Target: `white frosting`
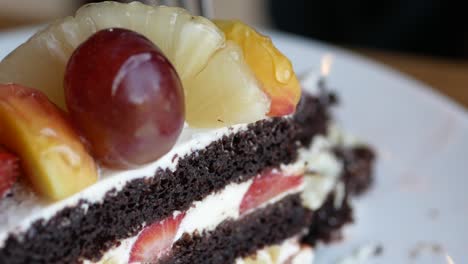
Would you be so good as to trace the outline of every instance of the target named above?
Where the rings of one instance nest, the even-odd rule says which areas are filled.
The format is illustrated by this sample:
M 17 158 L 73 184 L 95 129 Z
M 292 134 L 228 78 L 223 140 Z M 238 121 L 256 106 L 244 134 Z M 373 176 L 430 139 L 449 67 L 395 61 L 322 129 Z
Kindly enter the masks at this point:
M 337 209 L 341 208 L 345 199 L 346 194 L 346 190 L 344 182 L 341 181 L 336 184 L 334 192 L 335 196 L 334 197 L 334 207 Z
M 331 178 L 322 176 L 322 175 L 315 174 L 313 175 L 309 175 L 304 178 L 305 186 L 305 190 L 302 196 L 303 202 L 306 207 L 312 210 L 315 210 L 321 207 L 327 196 L 335 185 L 335 181 Z
M 181 223 L 175 238 L 177 240 L 185 233 L 191 234 L 196 230 L 202 231 L 205 230 L 212 230 L 222 222 L 227 219 L 235 219 L 239 218 L 239 209 L 243 198 L 252 183 L 252 179 L 248 181 L 238 184 L 231 184 L 225 187 L 223 191 L 219 193 L 215 193 L 210 195 L 201 201 L 195 202 L 191 209 L 187 211 L 185 216 Z
M 305 247 L 300 250 L 300 252 L 295 256 L 294 256 L 291 262 L 291 264 L 312 264 L 314 261 L 314 253 L 311 247 Z
M 278 254 L 276 259 L 275 259 L 277 263 L 283 263 L 287 261 L 292 257 L 300 252 L 300 247 L 299 242 L 295 239 L 291 239 L 283 242 L 280 246 L 279 254 Z
M 312 210 L 318 209 L 323 203 L 327 196 L 335 187 L 338 181 L 342 171 L 342 164 L 335 156 L 332 152 L 332 148 L 333 146 L 330 140 L 322 136 L 316 136 L 311 144 L 310 149 L 304 149 L 300 151 L 300 159 L 307 162 L 306 166 L 307 168 L 304 179 L 305 185 L 305 189 L 302 195 L 304 205 Z
M 92 262 L 88 260 L 84 260 L 83 263 L 84 264 L 100 263 L 105 264 L 126 264 L 130 258 L 130 255 L 131 249 L 133 245 L 136 241 L 138 237 L 139 234 L 137 235 L 120 241 L 120 245 L 109 250 L 108 250 L 98 262 Z

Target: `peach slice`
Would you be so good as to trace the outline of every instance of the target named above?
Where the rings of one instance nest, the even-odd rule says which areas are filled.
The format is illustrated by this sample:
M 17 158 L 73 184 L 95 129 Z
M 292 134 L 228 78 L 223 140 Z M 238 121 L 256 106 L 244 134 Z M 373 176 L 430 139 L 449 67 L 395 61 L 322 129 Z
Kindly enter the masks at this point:
M 81 190 L 97 181 L 97 169 L 94 161 L 87 151 L 72 127 L 65 118 L 64 114 L 39 91 L 13 84 L 0 85 L 0 143 L 17 154 L 20 158 L 28 181 L 39 194 L 52 200 L 59 200 L 67 197 Z
M 290 114 L 294 112 L 301 95 L 300 85 L 294 71 L 291 63 L 273 44 L 270 38 L 262 35 L 247 25 L 239 21 L 215 20 L 214 22 L 225 34 L 226 39 L 233 41 L 242 48 L 244 58 L 258 80 L 263 91 L 272 99 L 268 116 L 280 116 Z

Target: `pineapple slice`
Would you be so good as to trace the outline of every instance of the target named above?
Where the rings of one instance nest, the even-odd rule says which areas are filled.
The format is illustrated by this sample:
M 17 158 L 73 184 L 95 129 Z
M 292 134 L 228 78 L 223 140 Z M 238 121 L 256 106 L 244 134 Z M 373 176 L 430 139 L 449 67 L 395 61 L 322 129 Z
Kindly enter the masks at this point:
M 231 125 L 235 123 L 246 123 L 264 118 L 269 109 L 269 101 L 265 94 L 258 87 L 258 83 L 255 77 L 248 67 L 245 67 L 241 49 L 235 44 L 231 42 L 227 42 L 226 47 L 218 51 L 211 59 L 209 64 L 196 76 L 185 83 L 184 88 L 186 96 L 186 102 L 187 106 L 186 117 L 190 124 L 199 127 L 206 127 Z M 218 122 L 213 124 L 213 120 Z
M 273 116 L 280 116 L 290 114 L 294 112 L 300 98 L 301 90 L 298 79 L 295 74 L 291 63 L 272 43 L 270 38 L 262 35 L 247 25 L 239 21 L 228 21 L 218 20 L 214 23 L 225 33 L 227 39 L 236 42 L 242 49 L 246 62 L 253 71 L 256 77 L 260 82 L 262 90 L 268 95 L 271 100 L 271 106 L 268 115 Z
M 268 115 L 273 116 L 290 114 L 295 108 L 299 95 L 291 83 L 295 76 L 290 67 L 278 67 L 278 65 L 290 66 L 280 53 L 274 53 L 274 68 L 268 63 L 252 63 L 257 58 L 264 59 L 265 50 L 258 49 L 261 57 L 254 57 L 252 52 L 247 52 L 247 47 L 269 46 L 268 50 L 275 50 L 271 43 L 267 43 L 254 35 L 250 43 L 261 41 L 258 45 L 242 45 L 237 38 L 231 36 L 232 42 L 226 42 L 224 32 L 209 20 L 202 17 L 191 16 L 185 9 L 161 6 L 149 6 L 136 2 L 125 4 L 112 2 L 85 5 L 77 11 L 76 15 L 56 22 L 36 34 L 5 58 L 0 64 L 0 83 L 15 83 L 37 88 L 46 94 L 53 103 L 66 110 L 63 85 L 64 70 L 69 58 L 78 45 L 99 30 L 112 27 L 126 28 L 144 35 L 158 46 L 174 65 L 183 83 L 185 94 L 187 123 L 191 126 L 200 127 L 216 127 L 242 123 L 250 123 L 264 118 Z M 268 80 L 275 75 L 274 82 Z M 257 67 L 268 67 L 261 70 Z

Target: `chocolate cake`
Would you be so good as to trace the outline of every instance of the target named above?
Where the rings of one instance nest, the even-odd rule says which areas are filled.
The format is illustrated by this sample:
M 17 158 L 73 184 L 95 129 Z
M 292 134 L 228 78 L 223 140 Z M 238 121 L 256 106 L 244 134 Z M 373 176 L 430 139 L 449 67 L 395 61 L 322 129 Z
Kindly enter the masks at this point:
M 170 149 L 150 162 L 129 166 L 127 162 L 137 160 L 130 157 L 124 162 L 116 159 L 111 162 L 114 152 L 102 157 L 92 135 L 88 135 L 89 126 L 81 124 L 68 100 L 66 104 L 77 131 L 83 134 L 97 167 L 98 180 L 61 197 L 45 194 L 27 169 L 0 199 L 0 263 L 262 263 L 312 263 L 314 246 L 319 242 L 329 242 L 337 239 L 343 226 L 353 221 L 351 196 L 363 193 L 372 184 L 373 151 L 366 145 L 348 139 L 333 121 L 330 110 L 336 103 L 336 96 L 319 82 L 312 83 L 308 79 L 308 85 L 302 85 L 302 95 L 291 101 L 265 90 L 257 103 L 268 97 L 267 110 L 260 105 L 250 109 L 245 115 L 220 114 L 215 121 L 207 118 L 209 113 L 199 117 L 193 114 L 191 94 L 185 90 L 185 103 L 186 121 Z M 60 30 L 74 30 L 64 26 L 85 15 L 100 21 L 86 12 L 95 9 L 105 14 L 104 10 L 144 10 L 150 14 L 162 12 L 183 16 L 186 12 L 165 7 L 150 7 L 135 3 L 129 4 L 103 3 L 88 6 L 61 24 Z M 138 39 L 135 45 L 146 45 L 147 39 L 119 29 L 101 31 L 97 25 L 92 33 L 97 32 L 72 52 L 65 73 L 65 93 L 75 84 L 67 84 L 69 70 L 73 73 L 74 62 L 79 60 L 87 47 L 107 35 L 124 34 L 124 39 L 133 38 Z M 22 79 L 12 79 L 4 74 L 18 59 L 26 47 L 35 41 L 43 41 L 43 34 L 51 34 L 53 26 L 38 34 L 0 63 L 0 83 L 12 82 L 31 85 Z M 217 59 L 225 48 L 233 48 L 232 52 L 241 52 L 234 44 L 239 30 L 257 33 L 239 22 L 215 22 L 229 41 L 227 45 L 217 47 Z M 184 79 L 184 69 L 163 45 L 148 37 L 158 45 L 174 66 L 181 81 L 173 87 L 192 87 L 191 78 Z M 30 157 L 6 142 L 0 141 L 8 149 L 17 154 L 22 166 L 28 166 Z M 243 54 L 256 79 L 267 83 L 249 60 L 249 51 L 239 43 Z M 199 23 L 219 33 L 213 23 L 192 17 L 187 23 Z M 0 89 L 0 126 L 4 114 L 1 110 L 2 95 Z M 255 109 L 263 111 L 263 117 L 259 118 L 253 113 Z M 288 89 L 296 81 L 288 79 L 288 86 L 280 89 Z M 2 160 L 0 156 L 0 184 L 2 177 Z M 139 28 L 127 27 L 147 36 Z M 99 54 L 98 46 L 93 46 L 94 53 Z M 211 67 L 207 64 L 200 75 Z M 168 109 L 179 106 L 175 102 Z M 5 90 L 14 88 L 1 86 Z M 143 132 L 153 133 L 151 129 Z
M 308 107 L 300 108 L 294 117 L 276 118 L 247 125 L 245 129 L 234 128 L 222 129 L 223 134 L 203 148 L 186 155 L 174 153 L 168 159 L 175 169 L 156 167 L 154 173 L 132 179 L 119 188 L 110 186 L 99 202 L 91 202 L 81 197 L 65 203 L 51 213 L 49 218 L 36 215 L 28 219 L 22 215 L 29 225 L 22 231 L 2 225 L 2 245 L 0 252 L 1 263 L 74 263 L 86 260 L 99 261 L 108 252 L 128 244 L 124 240 L 135 236 L 143 229 L 143 223 L 158 222 L 172 215 L 173 211 L 186 211 L 192 207 L 195 201 L 205 201 L 210 194 L 218 193 L 228 186 L 248 182 L 264 170 L 304 162 L 299 159 L 299 151 L 305 148 L 300 139 L 308 141 L 326 136 L 312 127 L 326 126 L 329 122 L 328 105 L 320 105 L 316 97 L 304 93 L 303 100 Z M 240 219 L 224 219 L 212 230 L 198 230 L 193 234 L 184 233 L 174 244 L 174 251 L 161 263 L 230 263 L 241 257 L 245 257 L 266 246 L 278 244 L 288 238 L 297 237 L 306 243 L 312 245 L 321 240 L 328 241 L 343 225 L 353 220 L 347 194 L 339 208 L 334 208 L 334 187 L 327 192 L 320 208 L 309 208 L 303 205 L 300 198 L 301 189 Z M 370 150 L 362 146 L 332 146 L 328 149 L 320 150 L 333 154 L 343 165 L 338 181 L 345 183 L 345 193 L 362 191 L 369 186 L 373 158 Z M 23 197 L 19 190 L 1 202 L 2 213 L 22 206 L 27 198 L 34 201 L 35 197 Z M 0 219 L 11 225 L 19 223 L 7 219 L 3 214 Z M 366 167 L 358 171 L 349 171 L 352 166 Z M 357 154 L 351 157 L 339 153 L 344 151 Z M 303 131 L 317 131 L 306 136 Z M 359 155 L 365 148 L 367 155 Z M 31 211 L 40 210 L 32 206 Z

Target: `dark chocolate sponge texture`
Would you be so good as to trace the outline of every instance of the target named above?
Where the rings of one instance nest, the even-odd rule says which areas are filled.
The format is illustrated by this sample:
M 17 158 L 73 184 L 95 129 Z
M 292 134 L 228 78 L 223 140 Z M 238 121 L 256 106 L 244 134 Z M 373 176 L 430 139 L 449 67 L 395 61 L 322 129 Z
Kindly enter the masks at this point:
M 373 181 L 373 166 L 376 156 L 373 150 L 366 146 L 358 146 L 351 148 L 337 148 L 334 153 L 343 161 L 344 167 L 344 171 L 343 180 L 347 187 L 348 192 L 353 195 L 357 195 L 361 194 L 367 190 L 371 185 Z
M 297 138 L 304 147 L 309 146 L 314 136 L 319 134 L 323 135 L 326 134 L 328 122 L 330 118 L 329 108 L 338 102 L 335 94 L 324 92 L 317 96 L 312 96 L 306 93 L 303 93 L 294 116 L 294 121 L 299 127 L 297 135 Z

